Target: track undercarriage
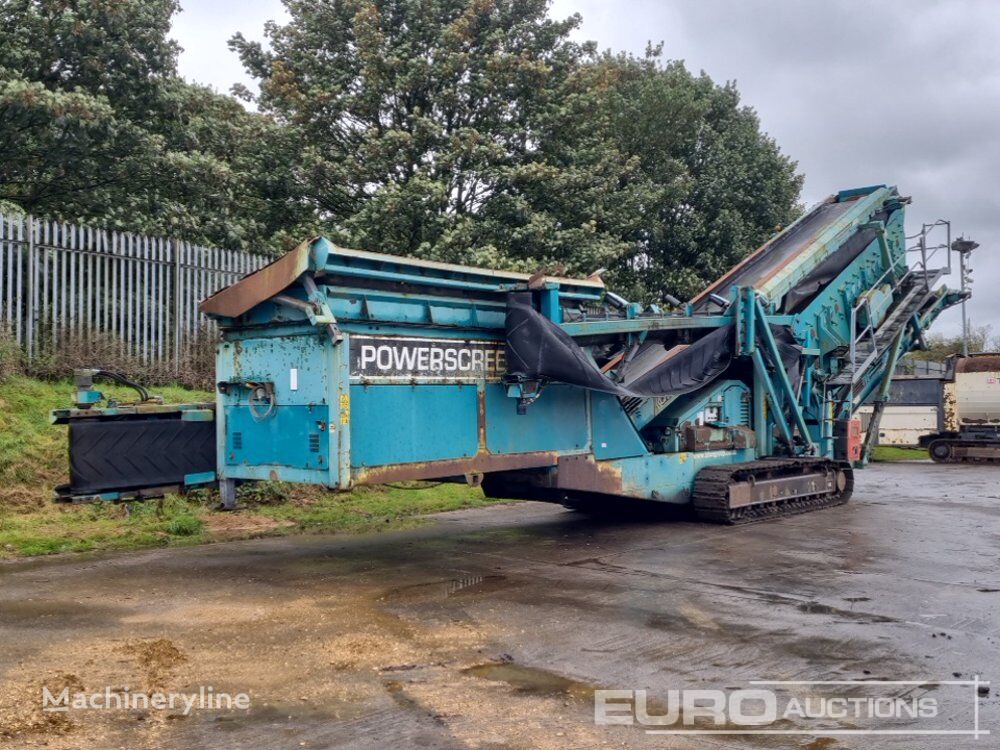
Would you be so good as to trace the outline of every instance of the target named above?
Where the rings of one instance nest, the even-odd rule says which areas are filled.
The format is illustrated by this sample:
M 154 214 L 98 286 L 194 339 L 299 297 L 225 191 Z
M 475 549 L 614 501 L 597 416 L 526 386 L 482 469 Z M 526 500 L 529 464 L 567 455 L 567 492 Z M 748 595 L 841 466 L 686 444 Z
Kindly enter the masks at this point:
M 1000 443 L 969 440 L 941 438 L 933 441 L 928 445 L 928 452 L 933 461 L 940 463 L 1000 463 Z
M 846 504 L 852 494 L 854 482 L 853 469 L 848 462 L 822 458 L 787 457 L 713 466 L 701 470 L 695 478 L 690 506 L 647 500 L 618 498 L 613 502 L 600 494 L 531 486 L 508 476 L 490 475 L 483 480 L 483 489 L 489 497 L 514 497 L 560 503 L 569 508 L 592 515 L 623 514 L 689 518 L 687 508 L 691 509 L 699 521 L 734 525 L 773 519 Z
M 693 508 L 700 521 L 728 524 L 742 524 L 836 506 L 847 502 L 853 490 L 853 470 L 848 463 L 830 459 L 798 458 L 774 458 L 735 464 L 721 465 L 703 469 L 696 477 L 692 496 Z

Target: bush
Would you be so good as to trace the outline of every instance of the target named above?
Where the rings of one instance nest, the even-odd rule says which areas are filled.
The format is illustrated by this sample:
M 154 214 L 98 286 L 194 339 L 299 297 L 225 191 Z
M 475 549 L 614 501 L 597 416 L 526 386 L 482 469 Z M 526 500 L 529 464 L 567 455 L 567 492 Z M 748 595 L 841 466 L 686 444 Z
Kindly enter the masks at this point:
M 0 326 L 0 384 L 15 375 L 23 374 L 22 353 L 9 329 L 5 326 Z
M 0 338 L 0 381 L 4 377 L 5 363 L 10 357 L 13 370 L 6 375 L 23 374 L 45 380 L 62 380 L 70 377 L 76 368 L 97 368 L 118 372 L 144 385 L 153 386 L 175 384 L 194 389 L 213 390 L 214 379 L 216 335 L 204 328 L 181 359 L 180 366 L 175 368 L 172 358 L 162 362 L 144 362 L 142 358 L 127 351 L 123 342 L 114 336 L 100 331 L 60 331 L 53 337 L 50 331 L 39 331 L 39 350 L 30 362 L 24 362 L 23 354 L 8 333 L 6 342 Z

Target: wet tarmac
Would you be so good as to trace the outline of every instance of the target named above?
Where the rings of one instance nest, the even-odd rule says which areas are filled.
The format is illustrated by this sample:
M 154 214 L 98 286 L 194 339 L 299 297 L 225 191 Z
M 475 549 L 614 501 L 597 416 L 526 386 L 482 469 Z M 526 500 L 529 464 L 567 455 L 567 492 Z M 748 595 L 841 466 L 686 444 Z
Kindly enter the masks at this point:
M 885 463 L 859 473 L 854 500 L 846 506 L 748 527 L 715 527 L 680 521 L 590 519 L 557 506 L 523 503 L 445 514 L 416 530 L 371 536 L 291 537 L 131 554 L 37 560 L 0 565 L 0 747 L 99 748 L 648 748 L 943 748 L 1000 746 L 1000 703 L 994 690 L 964 683 L 997 677 L 1000 666 L 1000 468 Z M 673 690 L 747 689 L 754 680 L 785 681 L 774 687 L 782 701 L 822 694 L 934 698 L 937 716 L 873 721 L 784 718 L 767 728 L 796 734 L 745 734 L 730 718 L 710 735 L 648 734 L 645 729 L 691 729 L 681 720 L 666 727 L 595 725 L 594 689 L 647 690 L 650 714 L 668 713 Z M 39 710 L 42 686 L 54 693 L 109 691 L 249 694 L 250 710 L 82 710 L 48 714 Z M 948 734 L 837 734 L 871 727 L 897 732 L 934 731 Z M 862 686 L 804 686 L 794 681 L 864 681 Z M 971 737 L 976 711 L 980 727 L 995 734 Z M 925 684 L 885 685 L 880 681 L 912 681 Z

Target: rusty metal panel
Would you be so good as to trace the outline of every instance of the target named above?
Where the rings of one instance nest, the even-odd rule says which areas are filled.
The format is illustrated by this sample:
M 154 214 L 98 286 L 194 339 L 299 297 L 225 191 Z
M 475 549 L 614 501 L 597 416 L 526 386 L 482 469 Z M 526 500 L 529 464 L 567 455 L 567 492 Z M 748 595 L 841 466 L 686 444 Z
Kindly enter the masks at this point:
M 311 241 L 307 241 L 274 261 L 235 283 L 218 291 L 203 301 L 198 307 L 202 313 L 226 317 L 237 317 L 282 291 L 294 283 L 308 268 Z
M 735 508 L 830 493 L 843 488 L 837 486 L 838 472 L 824 472 L 774 478 L 735 483 L 729 487 L 729 506 Z
M 354 481 L 359 484 L 372 484 L 462 476 L 468 474 L 485 474 L 495 472 L 542 468 L 555 466 L 560 459 L 555 452 L 530 453 L 498 455 L 481 453 L 469 458 L 462 459 L 387 465 L 355 470 Z
M 996 374 L 1000 372 L 1000 354 L 992 353 L 984 353 L 980 354 L 973 354 L 967 357 L 959 357 L 955 358 L 955 373 L 980 373 L 987 372 Z
M 721 427 L 713 427 L 709 425 L 699 425 L 687 424 L 684 429 L 684 435 L 685 449 L 689 451 L 702 451 L 732 449 L 742 450 L 756 447 L 756 434 L 750 428 L 743 426 Z

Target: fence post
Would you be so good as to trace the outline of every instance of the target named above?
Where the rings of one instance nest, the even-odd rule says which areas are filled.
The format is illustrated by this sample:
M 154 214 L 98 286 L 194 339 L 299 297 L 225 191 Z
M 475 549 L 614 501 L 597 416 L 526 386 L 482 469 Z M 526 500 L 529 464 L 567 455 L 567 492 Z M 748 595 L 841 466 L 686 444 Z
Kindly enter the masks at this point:
M 29 362 L 33 359 L 37 316 L 38 310 L 38 273 L 35 241 L 34 222 L 32 214 L 27 215 L 27 230 L 28 234 L 27 245 L 27 283 L 28 287 L 26 296 L 27 300 L 26 321 L 26 349 Z
M 138 357 L 147 363 L 159 360 L 162 348 L 163 363 L 171 361 L 177 374 L 200 325 L 197 309 L 199 298 L 261 266 L 258 256 L 191 245 L 173 238 L 149 245 L 149 238 L 100 232 L 75 225 L 36 220 L 33 214 L 13 216 L 0 213 L 0 324 L 9 327 L 24 355 L 33 362 L 47 350 L 48 336 L 56 349 L 61 337 L 85 339 L 92 332 L 91 325 L 118 339 L 122 353 Z M 172 289 L 173 299 L 163 299 L 161 317 L 159 297 Z M 172 357 L 167 349 L 172 337 Z
M 173 256 L 174 283 L 173 288 L 173 316 L 174 362 L 175 374 L 180 373 L 181 343 L 181 323 L 182 303 L 181 286 L 182 280 L 181 257 L 177 241 L 170 239 L 169 243 Z

